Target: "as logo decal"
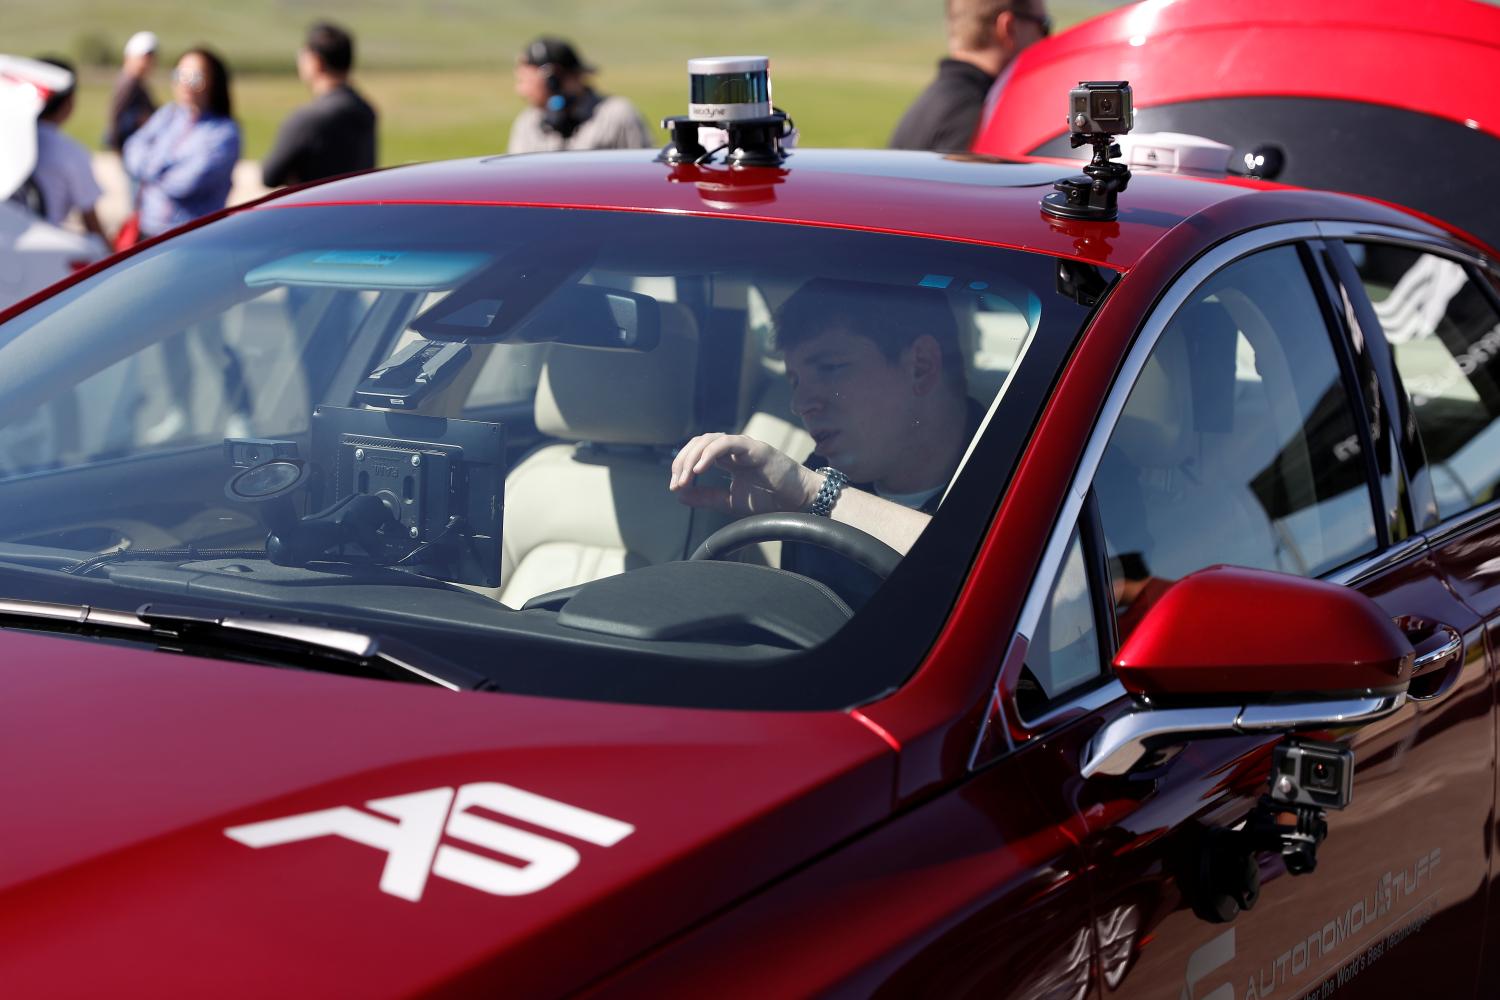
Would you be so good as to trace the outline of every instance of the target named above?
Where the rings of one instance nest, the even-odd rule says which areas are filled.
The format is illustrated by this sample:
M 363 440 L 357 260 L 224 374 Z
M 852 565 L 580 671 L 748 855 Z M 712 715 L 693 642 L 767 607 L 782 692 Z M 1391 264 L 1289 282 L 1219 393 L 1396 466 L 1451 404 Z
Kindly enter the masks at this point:
M 613 846 L 635 831 L 632 825 L 504 784 L 485 782 L 433 789 L 365 802 L 365 806 L 381 817 L 348 805 L 225 829 L 226 836 L 256 849 L 326 836 L 338 836 L 388 853 L 380 883 L 381 891 L 415 902 L 420 900 L 430 874 L 497 896 L 520 896 L 544 890 L 572 871 L 581 860 L 578 851 L 567 843 L 489 819 L 470 811 L 477 807 L 603 847 Z M 518 866 L 442 842 L 444 835 L 525 862 Z

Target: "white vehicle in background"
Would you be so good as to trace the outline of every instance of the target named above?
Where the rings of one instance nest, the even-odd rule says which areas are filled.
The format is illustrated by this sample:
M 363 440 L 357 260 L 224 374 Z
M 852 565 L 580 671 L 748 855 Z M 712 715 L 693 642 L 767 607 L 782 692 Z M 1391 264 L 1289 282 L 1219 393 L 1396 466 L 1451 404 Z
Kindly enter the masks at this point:
M 63 69 L 37 60 L 0 54 L 0 310 L 106 255 L 106 249 L 95 239 L 48 223 L 35 211 L 30 180 L 36 164 L 36 118 L 49 95 L 72 84 L 72 75 Z

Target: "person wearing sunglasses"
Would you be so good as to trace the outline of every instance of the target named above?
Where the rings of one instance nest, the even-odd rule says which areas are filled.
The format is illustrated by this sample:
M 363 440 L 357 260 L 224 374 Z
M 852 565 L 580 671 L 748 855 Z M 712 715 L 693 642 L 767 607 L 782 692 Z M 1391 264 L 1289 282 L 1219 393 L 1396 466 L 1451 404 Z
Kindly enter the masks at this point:
M 223 61 L 209 49 L 200 46 L 181 55 L 170 77 L 173 100 L 159 109 L 123 146 L 124 169 L 140 184 L 133 221 L 128 219 L 115 248 L 123 249 L 134 239 L 145 239 L 226 207 L 241 146 L 240 130 L 232 115 L 229 72 Z M 159 445 L 177 441 L 197 424 L 188 411 L 211 404 L 226 415 L 222 428 L 225 437 L 247 436 L 253 431 L 243 365 L 237 352 L 227 343 L 222 323 L 216 318 L 191 325 L 160 345 L 160 363 L 168 386 L 170 402 L 157 422 L 140 430 L 138 444 Z M 208 379 L 217 379 L 220 391 L 215 398 L 207 392 Z
M 150 237 L 225 207 L 230 192 L 232 173 L 241 151 L 240 129 L 232 116 L 228 69 L 217 55 L 201 46 L 183 54 L 172 73 L 172 100 L 161 108 L 124 144 L 123 157 L 125 169 L 140 185 L 138 204 L 140 238 Z
M 888 142 L 891 148 L 945 152 L 967 152 L 978 128 L 988 92 L 997 78 L 1023 50 L 1051 34 L 1052 24 L 1043 0 L 947 0 L 948 56 L 939 62 L 937 76 L 906 110 Z

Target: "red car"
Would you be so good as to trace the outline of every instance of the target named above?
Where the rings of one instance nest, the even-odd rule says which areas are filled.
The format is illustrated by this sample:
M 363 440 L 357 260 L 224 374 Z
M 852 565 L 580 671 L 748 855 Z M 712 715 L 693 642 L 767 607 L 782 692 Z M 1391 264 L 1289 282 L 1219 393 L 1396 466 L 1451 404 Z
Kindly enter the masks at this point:
M 973 145 L 974 151 L 997 156 L 1070 155 L 1065 117 L 1056 112 L 1056 94 L 1085 78 L 1130 80 L 1136 96 L 1136 132 L 1189 134 L 1225 143 L 1233 170 L 1289 184 L 1348 192 L 1397 203 L 1458 224 L 1492 248 L 1500 247 L 1500 201 L 1489 193 L 1500 148 L 1500 118 L 1485 82 L 1500 64 L 1500 7 L 1480 0 L 1320 0 L 1314 7 L 1298 0 L 1166 0 L 1146 0 L 1100 15 L 1027 49 L 1005 73 Z
M 1500 277 L 1476 244 L 1410 214 L 1346 195 L 1138 173 L 1118 198 L 1118 220 L 1060 218 L 1040 207 L 1064 166 L 921 154 L 798 150 L 779 164 L 731 166 L 680 131 L 675 164 L 648 151 L 508 157 L 393 169 L 281 194 L 147 244 L 0 315 L 0 650 L 4 653 L 0 977 L 8 996 L 370 995 L 1228 997 L 1494 995 L 1496 659 L 1489 633 L 1500 619 Z M 892 441 L 937 441 L 897 457 L 927 478 L 868 468 Z M 957 414 L 963 433 L 924 439 L 926 413 Z

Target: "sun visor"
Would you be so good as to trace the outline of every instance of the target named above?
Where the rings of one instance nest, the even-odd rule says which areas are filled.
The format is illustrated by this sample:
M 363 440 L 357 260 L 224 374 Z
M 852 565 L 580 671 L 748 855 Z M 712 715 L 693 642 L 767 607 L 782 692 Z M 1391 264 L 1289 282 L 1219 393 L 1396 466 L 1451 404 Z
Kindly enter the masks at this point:
M 297 286 L 428 291 L 455 287 L 493 259 L 482 253 L 383 250 L 375 249 L 345 250 L 324 249 L 296 253 L 255 267 L 245 275 L 245 284 L 250 287 L 285 285 Z

